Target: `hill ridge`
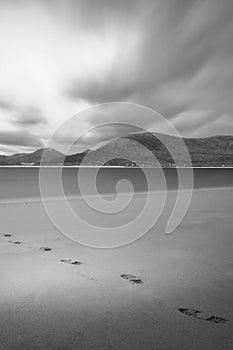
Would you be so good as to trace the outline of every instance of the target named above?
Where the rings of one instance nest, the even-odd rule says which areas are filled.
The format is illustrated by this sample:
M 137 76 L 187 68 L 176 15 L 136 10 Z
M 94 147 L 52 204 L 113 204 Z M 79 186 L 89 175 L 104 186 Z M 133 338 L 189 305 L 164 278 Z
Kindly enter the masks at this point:
M 31 153 L 19 153 L 9 156 L 0 155 L 0 165 L 40 165 L 41 159 L 42 153 L 45 152 L 44 162 L 41 165 L 62 165 L 64 159 L 64 165 L 87 165 L 91 166 L 102 165 L 100 161 L 105 156 L 112 155 L 112 160 L 104 165 L 136 166 L 159 166 L 156 161 L 152 161 L 151 157 L 148 158 L 146 149 L 151 151 L 163 167 L 168 167 L 175 166 L 174 161 L 164 144 L 168 144 L 179 156 L 178 166 L 186 166 L 187 158 L 185 154 L 179 153 L 180 138 L 170 135 L 159 133 L 146 131 L 146 132 L 133 133 L 117 138 L 110 140 L 102 146 L 92 150 L 88 149 L 84 151 L 70 155 L 65 156 L 60 152 L 51 148 L 41 148 Z M 193 167 L 206 167 L 233 166 L 233 135 L 216 135 L 200 138 L 196 138 L 186 137 L 182 138 L 190 154 Z M 83 158 L 88 154 L 87 160 Z M 140 147 L 141 144 L 145 147 Z

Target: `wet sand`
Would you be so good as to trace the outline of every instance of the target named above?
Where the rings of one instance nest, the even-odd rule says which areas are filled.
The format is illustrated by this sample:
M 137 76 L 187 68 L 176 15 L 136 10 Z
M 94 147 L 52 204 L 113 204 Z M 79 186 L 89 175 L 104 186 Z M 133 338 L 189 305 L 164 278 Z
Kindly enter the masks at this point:
M 192 202 L 187 214 L 183 221 L 172 235 L 163 234 L 166 220 L 166 213 L 162 216 L 155 228 L 134 243 L 121 248 L 107 250 L 88 248 L 75 243 L 62 235 L 51 223 L 40 201 L 12 202 L 0 204 L 0 281 L 0 349 L 141 349 L 232 349 L 233 343 L 233 208 L 233 189 L 228 189 L 194 190 Z M 200 311 L 195 318 L 195 312 L 180 312 L 182 308 Z M 211 322 L 211 316 L 222 318 L 225 322 Z M 54 205 L 59 212 L 59 201 L 54 201 Z M 174 200 L 174 193 L 170 193 L 170 201 Z M 73 201 L 75 206 L 79 206 L 79 201 Z M 143 283 L 133 283 L 138 279 Z

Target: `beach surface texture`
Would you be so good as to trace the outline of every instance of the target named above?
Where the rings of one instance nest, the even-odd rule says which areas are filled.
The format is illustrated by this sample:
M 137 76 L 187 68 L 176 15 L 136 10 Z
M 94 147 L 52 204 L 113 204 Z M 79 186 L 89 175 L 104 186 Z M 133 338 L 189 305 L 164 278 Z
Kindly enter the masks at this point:
M 40 200 L 5 201 L 0 204 L 1 219 L 0 224 L 0 349 L 47 349 L 51 350 L 104 349 L 110 350 L 137 349 L 179 349 L 232 350 L 233 342 L 233 189 L 210 189 L 194 190 L 192 201 L 189 210 L 179 227 L 170 235 L 163 233 L 167 217 L 164 213 L 157 224 L 145 235 L 133 243 L 117 249 L 96 249 L 86 247 L 72 241 L 60 233 L 49 219 Z M 59 213 L 61 201 L 55 199 L 52 204 Z M 80 199 L 72 199 L 74 208 L 81 206 Z M 172 204 L 175 194 L 171 192 L 169 196 Z M 137 200 L 141 202 L 143 195 L 139 194 Z M 152 211 L 146 215 L 154 215 Z

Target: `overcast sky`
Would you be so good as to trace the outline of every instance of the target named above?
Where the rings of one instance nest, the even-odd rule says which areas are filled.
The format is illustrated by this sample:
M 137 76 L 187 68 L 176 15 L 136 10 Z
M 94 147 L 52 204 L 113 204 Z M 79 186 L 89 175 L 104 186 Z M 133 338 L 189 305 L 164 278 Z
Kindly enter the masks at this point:
M 103 102 L 122 101 L 138 103 L 155 109 L 172 122 L 183 136 L 200 137 L 218 134 L 233 134 L 233 0 L 227 0 L 70 0 L 0 0 L 0 154 L 8 154 L 21 151 L 31 151 L 42 146 L 59 125 L 73 115 L 89 106 Z M 78 135 L 87 128 L 92 126 L 98 117 L 104 123 L 110 121 L 132 123 L 136 120 L 145 118 L 145 126 L 155 131 L 161 131 L 152 116 L 150 121 L 140 113 L 114 114 L 114 107 L 110 113 L 94 114 L 81 113 L 77 117 L 77 130 L 65 130 L 58 140 L 61 144 L 69 141 L 69 131 Z M 116 126 L 98 131 L 98 141 L 124 133 L 122 126 Z M 94 132 L 89 139 L 91 145 L 97 141 L 96 136 Z

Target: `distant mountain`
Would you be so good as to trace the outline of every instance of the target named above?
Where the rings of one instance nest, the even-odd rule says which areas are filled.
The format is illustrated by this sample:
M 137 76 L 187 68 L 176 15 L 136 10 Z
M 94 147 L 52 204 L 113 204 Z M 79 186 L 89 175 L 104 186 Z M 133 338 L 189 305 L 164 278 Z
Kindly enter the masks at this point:
M 225 136 L 219 135 L 203 138 L 182 138 L 188 150 L 194 167 L 208 167 L 215 166 L 213 167 L 228 166 L 233 166 L 233 136 Z M 162 141 L 170 146 L 178 156 L 180 166 L 186 166 L 186 157 L 179 148 L 179 138 L 169 135 L 145 132 L 146 133 L 134 134 L 129 135 L 125 138 L 134 140 L 144 145 L 154 153 L 163 166 L 169 166 L 173 161 L 169 153 L 165 147 L 160 141 L 157 136 L 159 135 Z
M 83 152 L 71 155 L 65 157 L 64 164 L 64 165 L 68 166 L 71 165 L 69 166 L 76 165 L 80 165 L 83 159 L 86 155 L 86 154 L 90 152 L 90 149 L 88 149 Z
M 140 166 L 158 166 L 156 162 L 148 153 L 145 149 L 149 149 L 152 152 L 163 167 L 171 167 L 175 166 L 174 161 L 164 145 L 165 144 L 170 146 L 178 159 L 178 166 L 187 166 L 187 161 L 186 156 L 180 148 L 179 138 L 173 136 L 162 134 L 145 132 L 130 134 L 126 136 L 111 140 L 99 148 L 94 150 L 87 150 L 83 152 L 67 156 L 51 148 L 44 149 L 40 149 L 35 152 L 29 154 L 23 153 L 10 156 L 0 156 L 0 165 L 40 165 L 41 161 L 42 152 L 45 152 L 45 159 L 42 165 L 59 165 L 63 164 L 63 158 L 65 166 L 71 165 L 86 165 L 90 166 L 101 165 L 101 161 L 104 157 L 108 158 L 111 154 L 111 159 L 104 165 L 113 166 L 127 166 L 131 167 Z M 193 167 L 212 167 L 229 166 L 233 167 L 233 136 L 213 136 L 204 138 L 182 138 L 189 152 Z M 88 153 L 88 158 L 84 158 Z
M 0 155 L 0 163 L 3 162 L 4 162 L 4 160 L 8 157 L 4 155 Z
M 4 156 L 4 158 L 3 159 L 1 155 L 0 158 L 0 165 L 39 165 L 41 161 L 42 154 L 44 151 L 44 158 L 46 159 L 46 163 L 54 162 L 56 159 L 60 159 L 63 155 L 62 153 L 50 148 L 43 148 L 45 149 L 40 149 L 32 153 L 20 153 L 9 156 Z
M 180 147 L 179 138 L 173 136 L 162 134 L 145 132 L 132 134 L 116 139 L 110 141 L 102 147 L 90 152 L 88 162 L 84 163 L 84 165 L 89 165 L 98 164 L 99 160 L 111 154 L 113 159 L 121 159 L 123 154 L 125 159 L 129 159 L 139 166 L 157 166 L 156 162 L 145 150 L 145 148 L 152 152 L 163 167 L 170 167 L 175 165 L 171 156 L 164 144 L 169 145 L 178 158 L 178 166 L 186 166 L 188 162 L 186 155 Z M 208 167 L 233 166 L 233 136 L 211 136 L 213 137 L 201 138 L 182 138 L 190 154 L 193 167 Z M 118 162 L 115 160 L 114 165 Z M 142 148 L 140 145 L 146 146 Z M 132 140 L 137 142 L 131 142 Z

